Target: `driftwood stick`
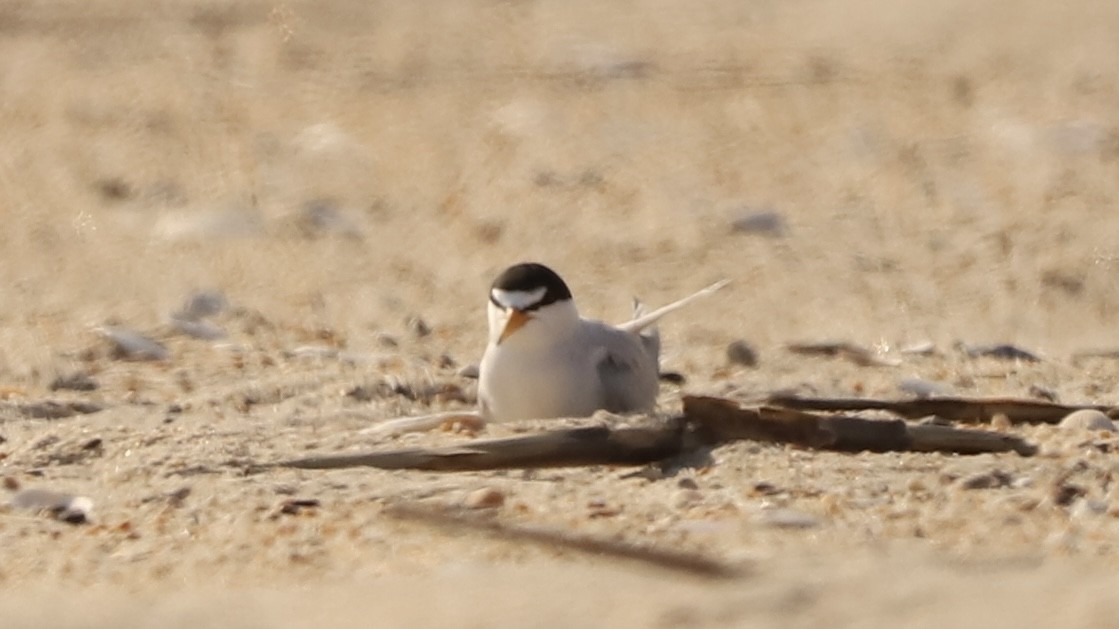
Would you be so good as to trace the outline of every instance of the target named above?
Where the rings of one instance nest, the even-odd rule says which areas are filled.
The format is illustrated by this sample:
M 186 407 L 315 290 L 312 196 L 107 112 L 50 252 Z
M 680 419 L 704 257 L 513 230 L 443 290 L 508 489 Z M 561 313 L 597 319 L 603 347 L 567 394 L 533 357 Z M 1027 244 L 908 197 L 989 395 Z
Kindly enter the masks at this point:
M 1092 409 L 1107 413 L 1113 407 L 1101 405 L 1065 405 L 1037 400 L 1024 400 L 1009 398 L 979 398 L 945 397 L 897 401 L 872 399 L 844 398 L 812 398 L 784 395 L 772 395 L 765 401 L 769 404 L 785 408 L 806 411 L 828 411 L 833 412 L 869 410 L 883 410 L 908 419 L 932 416 L 965 423 L 988 423 L 994 415 L 1003 414 L 1013 423 L 1057 423 L 1071 412 L 1084 409 Z
M 562 531 L 513 525 L 498 520 L 471 516 L 446 508 L 439 509 L 412 505 L 395 504 L 386 508 L 384 513 L 392 517 L 460 531 L 467 530 L 483 533 L 511 541 L 528 542 L 557 549 L 577 551 L 594 555 L 633 560 L 661 568 L 679 571 L 705 577 L 730 578 L 741 576 L 743 571 L 736 567 L 700 555 L 673 550 L 635 544 L 619 540 L 577 535 Z
M 658 427 L 623 428 L 591 427 L 549 432 L 514 438 L 473 442 L 467 445 L 438 448 L 414 448 L 348 455 L 314 457 L 281 462 L 277 466 L 305 469 L 330 469 L 365 466 L 386 469 L 412 469 L 436 471 L 459 471 L 599 465 L 638 465 L 666 459 L 680 453 L 684 443 L 682 422 L 673 421 Z
M 948 426 L 932 425 L 908 425 L 907 430 L 909 437 L 909 449 L 916 451 L 946 451 L 964 454 L 976 454 L 988 452 L 1004 452 L 1013 451 L 1023 456 L 1033 456 L 1037 451 L 1037 447 L 1015 436 L 999 433 L 972 429 L 962 430 Z
M 1037 451 L 1034 446 L 1014 436 L 978 430 L 936 426 L 932 427 L 910 425 L 901 420 L 877 420 L 846 416 L 821 416 L 794 410 L 765 407 L 758 409 L 742 408 L 729 400 L 707 397 L 685 396 L 684 409 L 686 419 L 696 425 L 699 438 L 715 442 L 743 439 L 795 444 L 805 447 L 850 452 L 864 451 L 879 452 L 916 450 L 967 453 L 1014 451 L 1028 457 Z
M 664 460 L 693 449 L 740 440 L 788 443 L 807 448 L 851 452 L 864 451 L 881 452 L 914 450 L 964 453 L 1015 451 L 1024 456 L 1032 455 L 1037 448 L 1017 437 L 975 430 L 910 425 L 901 420 L 882 420 L 840 415 L 818 415 L 791 408 L 772 407 L 746 408 L 723 398 L 684 396 L 684 416 L 652 427 L 629 427 L 614 429 L 603 426 L 560 430 L 513 438 L 473 442 L 463 445 L 438 448 L 415 448 L 303 458 L 253 468 L 284 467 L 304 469 L 334 469 L 367 466 L 385 469 L 410 469 L 434 471 L 467 471 L 601 465 L 641 465 Z M 874 401 L 838 400 L 841 406 L 880 408 L 887 403 Z M 836 401 L 789 398 L 780 401 L 801 402 L 825 407 Z M 1006 408 L 998 404 L 986 408 Z

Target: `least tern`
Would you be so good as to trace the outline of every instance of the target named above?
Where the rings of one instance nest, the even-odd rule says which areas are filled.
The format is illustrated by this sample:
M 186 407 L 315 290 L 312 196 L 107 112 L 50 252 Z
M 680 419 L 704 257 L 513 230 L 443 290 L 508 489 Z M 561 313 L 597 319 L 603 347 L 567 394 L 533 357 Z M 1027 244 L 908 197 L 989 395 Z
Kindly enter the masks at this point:
M 727 279 L 647 314 L 638 305 L 633 319 L 617 326 L 579 316 L 568 285 L 552 270 L 539 263 L 521 263 L 504 270 L 490 286 L 488 309 L 489 339 L 479 369 L 478 397 L 480 408 L 477 412 L 456 411 L 387 420 L 362 432 L 385 436 L 434 428 L 447 422 L 477 422 L 588 416 L 601 409 L 618 413 L 645 411 L 654 408 L 658 391 L 659 336 L 653 327 L 660 318 L 724 287 Z
M 567 285 L 555 271 L 539 263 L 520 263 L 503 271 L 491 285 L 488 308 L 489 340 L 479 368 L 479 401 L 482 417 L 494 421 L 588 416 L 601 409 L 621 414 L 653 409 L 658 393 L 659 336 L 653 325 L 663 316 L 696 298 L 722 288 L 722 282 L 662 309 L 617 326 L 580 316 Z

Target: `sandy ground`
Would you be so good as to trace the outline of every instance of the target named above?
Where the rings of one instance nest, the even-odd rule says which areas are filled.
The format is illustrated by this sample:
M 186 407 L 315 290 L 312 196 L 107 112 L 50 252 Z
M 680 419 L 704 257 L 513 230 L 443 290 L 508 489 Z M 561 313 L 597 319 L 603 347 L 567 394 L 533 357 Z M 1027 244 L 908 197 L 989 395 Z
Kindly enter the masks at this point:
M 498 425 L 477 436 L 445 432 L 379 441 L 360 430 L 397 415 L 470 408 L 475 386 L 457 370 L 478 360 L 485 341 L 484 290 L 504 266 L 527 258 L 549 263 L 568 280 L 584 313 L 622 321 L 634 295 L 658 306 L 724 277 L 734 281 L 723 293 L 663 323 L 664 367 L 687 375 L 686 385 L 663 385 L 662 414 L 674 413 L 685 391 L 749 401 L 779 388 L 824 395 L 902 397 L 905 378 L 961 395 L 1052 395 L 1067 403 L 1116 403 L 1113 359 L 1073 360 L 1077 351 L 1113 349 L 1119 266 L 1119 117 L 1119 5 L 1108 0 L 699 2 L 249 2 L 91 0 L 11 3 L 0 8 L 0 282 L 0 473 L 10 484 L 77 493 L 94 501 L 90 524 L 71 525 L 12 506 L 0 510 L 0 617 L 5 627 L 297 627 L 319 625 L 456 626 L 1114 626 L 1119 524 L 1114 435 L 1041 426 L 1011 429 L 1042 446 L 1041 455 L 830 454 L 744 442 L 716 450 L 707 465 L 652 479 L 621 468 L 454 474 L 362 470 L 245 472 L 246 463 L 389 446 L 455 444 L 524 430 Z M 714 557 L 742 570 L 738 579 L 712 580 L 642 564 L 388 518 L 389 503 L 461 507 L 480 489 L 505 497 L 484 518 Z M 232 307 L 206 321 L 226 334 L 211 341 L 176 333 L 168 316 L 197 290 L 222 291 Z M 880 368 L 787 353 L 783 345 L 803 340 L 850 340 L 899 363 Z M 151 335 L 168 350 L 163 361 L 120 360 L 93 328 L 106 324 Z M 1014 343 L 1042 355 L 1041 363 L 968 358 L 955 343 Z M 42 401 L 96 403 L 104 410 L 54 420 L 28 416 Z M 728 364 L 724 348 L 742 338 L 759 351 L 757 368 Z M 777 228 L 755 232 L 733 228 L 737 219 L 772 211 Z M 80 391 L 51 385 L 81 373 L 97 388 Z M 316 499 L 320 506 L 283 514 L 285 500 Z M 901 354 L 900 348 L 928 341 L 935 356 Z

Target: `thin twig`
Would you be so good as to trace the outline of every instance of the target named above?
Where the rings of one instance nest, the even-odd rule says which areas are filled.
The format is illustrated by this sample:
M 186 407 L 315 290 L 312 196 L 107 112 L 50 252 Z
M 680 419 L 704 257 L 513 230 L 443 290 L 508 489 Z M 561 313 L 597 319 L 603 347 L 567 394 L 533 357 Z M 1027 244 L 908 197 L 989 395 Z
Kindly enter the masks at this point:
M 773 395 L 766 399 L 766 404 L 804 411 L 830 411 L 834 412 L 868 410 L 883 410 L 908 419 L 932 416 L 968 423 L 979 423 L 988 422 L 996 415 L 1003 414 L 1013 423 L 1058 423 L 1071 412 L 1086 409 L 1108 412 L 1114 407 L 1101 405 L 1065 405 L 1037 400 L 1025 400 L 1009 398 L 981 398 L 941 397 L 899 401 L 891 400 L 848 398 L 813 398 L 784 395 Z

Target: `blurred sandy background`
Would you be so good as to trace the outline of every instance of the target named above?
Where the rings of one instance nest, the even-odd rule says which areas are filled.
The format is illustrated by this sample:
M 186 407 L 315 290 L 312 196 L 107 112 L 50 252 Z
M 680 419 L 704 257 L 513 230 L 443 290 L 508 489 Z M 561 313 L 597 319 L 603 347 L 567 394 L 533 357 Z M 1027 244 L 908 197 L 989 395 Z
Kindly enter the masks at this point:
M 0 512 L 0 610 L 7 626 L 304 626 L 311 622 L 483 626 L 706 626 L 749 622 L 776 626 L 946 624 L 1105 626 L 1113 620 L 1118 498 L 1112 503 L 1109 438 L 1028 427 L 1023 434 L 1048 445 L 1043 457 L 840 456 L 736 445 L 692 481 L 623 479 L 624 469 L 450 476 L 375 472 L 241 474 L 229 463 L 378 445 L 354 435 L 380 417 L 469 406 L 472 384 L 455 373 L 484 349 L 484 292 L 497 271 L 524 258 L 549 263 L 568 280 L 583 312 L 613 320 L 626 318 L 633 295 L 657 306 L 725 277 L 734 284 L 718 297 L 663 324 L 665 367 L 688 375 L 687 390 L 747 398 L 786 386 L 826 394 L 899 396 L 898 379 L 917 376 L 961 394 L 1026 395 L 1033 384 L 1068 402 L 1114 403 L 1114 362 L 1070 360 L 1078 349 L 1113 349 L 1119 266 L 1119 4 L 1107 0 L 947 2 L 848 0 L 653 2 L 532 1 L 306 2 L 85 0 L 8 2 L 0 7 L 0 382 L 0 472 L 24 484 L 82 492 L 97 503 L 93 526 L 73 527 L 16 511 Z M 497 516 L 701 551 L 754 567 L 741 581 L 719 584 L 387 521 L 377 513 L 387 499 L 458 501 L 479 487 L 497 487 L 509 497 Z M 218 321 L 230 336 L 217 344 L 170 334 L 166 316 L 195 290 L 222 290 L 234 308 Z M 789 356 L 784 342 L 833 339 L 856 342 L 904 362 L 877 369 Z M 171 359 L 155 363 L 114 360 L 90 327 L 110 322 L 164 341 Z M 969 361 L 951 348 L 956 343 L 1015 342 L 1044 356 L 1041 364 Z M 19 405 L 45 399 L 95 401 L 106 411 L 60 420 L 27 419 Z M 997 469 L 1018 481 L 988 492 L 960 491 L 956 480 Z M 762 356 L 757 369 L 728 366 L 723 349 L 736 338 L 749 341 Z M 295 494 L 323 501 L 312 515 L 273 518 L 275 504 Z M 770 508 L 790 508 L 814 518 L 806 529 L 771 526 Z M 82 372 L 98 383 L 95 391 L 50 391 L 57 377 Z M 1079 474 L 1082 500 L 1055 505 L 1051 488 Z M 938 358 L 898 357 L 899 346 L 935 342 Z M 772 222 L 758 233 L 734 225 L 761 213 Z M 439 433 L 406 443 L 446 443 L 469 438 Z M 672 412 L 678 389 L 665 386 L 665 411 Z M 619 513 L 591 517 L 601 502 Z M 183 505 L 166 496 L 188 486 Z

